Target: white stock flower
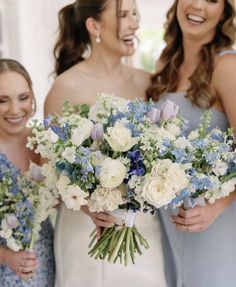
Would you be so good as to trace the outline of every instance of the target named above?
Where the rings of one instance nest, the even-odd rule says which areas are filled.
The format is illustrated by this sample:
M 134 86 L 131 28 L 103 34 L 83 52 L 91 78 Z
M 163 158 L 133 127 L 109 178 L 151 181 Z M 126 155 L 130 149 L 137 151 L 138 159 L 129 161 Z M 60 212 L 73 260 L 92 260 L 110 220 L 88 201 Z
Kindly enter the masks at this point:
M 21 246 L 17 244 L 15 239 L 12 237 L 8 239 L 7 242 L 7 246 L 12 250 L 15 252 L 17 252 L 21 250 L 22 248 Z
M 132 135 L 131 130 L 130 130 L 124 126 L 123 125 L 122 123 L 118 122 L 116 122 L 114 126 L 107 129 L 107 133 L 109 134 L 105 134 L 104 137 L 105 138 L 112 149 L 113 151 L 120 152 L 124 152 L 130 150 L 136 143 L 137 145 L 137 139 L 132 137 Z
M 220 192 L 222 196 L 222 197 L 226 197 L 227 196 L 232 192 L 235 190 L 236 186 L 236 178 L 233 178 L 221 184 L 220 188 Z
M 11 237 L 12 233 L 12 229 L 10 228 L 9 227 L 7 223 L 6 219 L 3 219 L 1 225 L 0 236 L 5 239 L 9 239 Z
M 53 186 L 53 187 L 55 186 L 58 179 L 58 178 L 55 168 L 49 163 L 45 163 L 47 164 L 43 164 L 42 169 L 42 175 L 45 176 L 45 182 L 46 186 L 50 187 Z
M 126 175 L 126 167 L 120 161 L 116 159 L 106 158 L 101 164 L 101 168 L 98 177 L 102 186 L 103 187 L 110 188 L 114 188 L 120 185 L 123 181 Z
M 56 184 L 56 188 L 57 186 L 58 191 L 61 195 L 63 193 L 67 190 L 69 183 L 70 185 L 70 181 L 68 177 L 64 175 L 60 175 L 60 176 Z
M 73 145 L 73 147 L 69 147 L 65 148 L 65 149 L 62 153 L 62 157 L 66 159 L 69 163 L 74 163 L 76 159 L 76 149 Z
M 61 195 L 62 199 L 67 207 L 67 208 L 75 210 L 75 211 L 80 210 L 81 206 L 87 204 L 87 200 L 85 199 L 88 195 L 87 193 L 82 190 L 79 186 L 74 184 L 75 185 L 71 185 L 67 186 L 67 189 L 65 189 L 61 192 L 59 192 Z
M 193 148 L 191 142 L 187 139 L 184 137 L 180 137 L 179 139 L 178 137 L 174 143 L 176 147 L 182 149 L 189 148 Z
M 71 140 L 72 144 L 76 146 L 80 146 L 83 142 L 85 140 L 90 137 L 91 132 L 93 127 L 93 123 L 89 120 L 85 118 L 81 118 L 79 122 L 79 127 L 75 128 L 72 132 L 72 135 Z
M 198 138 L 198 132 L 196 131 L 191 131 L 187 138 L 191 141 L 192 141 Z
M 122 196 L 122 195 L 124 191 L 124 187 L 122 186 L 113 189 L 109 188 L 106 188 L 99 186 L 94 191 L 91 196 L 91 200 L 88 201 L 89 210 L 92 212 L 111 211 L 112 211 L 118 208 L 119 206 L 120 205 L 124 203 Z

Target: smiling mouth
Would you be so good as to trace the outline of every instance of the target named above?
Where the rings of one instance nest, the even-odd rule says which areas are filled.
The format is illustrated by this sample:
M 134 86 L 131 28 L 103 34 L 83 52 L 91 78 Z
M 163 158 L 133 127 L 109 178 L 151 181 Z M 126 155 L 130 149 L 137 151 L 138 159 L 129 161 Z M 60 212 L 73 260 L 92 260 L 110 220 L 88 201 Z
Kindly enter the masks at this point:
M 134 40 L 136 39 L 135 35 L 128 35 L 130 36 L 125 36 L 120 39 L 125 43 L 125 44 L 129 46 L 133 46 L 134 44 Z
M 202 24 L 206 21 L 203 17 L 191 14 L 188 14 L 187 17 L 188 22 L 192 24 L 196 24 L 198 25 Z
M 16 124 L 21 123 L 24 118 L 24 116 L 21 116 L 17 117 L 11 117 L 5 118 L 7 122 L 9 122 L 11 124 Z

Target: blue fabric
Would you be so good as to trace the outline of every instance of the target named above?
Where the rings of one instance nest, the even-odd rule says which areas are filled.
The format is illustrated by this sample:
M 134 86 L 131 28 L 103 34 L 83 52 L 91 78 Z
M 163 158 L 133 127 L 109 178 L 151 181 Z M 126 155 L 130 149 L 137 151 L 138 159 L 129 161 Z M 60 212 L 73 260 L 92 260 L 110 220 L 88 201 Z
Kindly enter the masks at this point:
M 35 244 L 34 248 L 38 262 L 38 267 L 33 278 L 25 281 L 20 279 L 19 277 L 6 266 L 0 264 L 0 287 L 54 287 L 55 267 L 53 249 L 53 228 L 49 219 L 42 224 L 42 228 L 40 234 L 40 238 Z M 9 161 L 9 167 L 14 170 L 18 171 L 14 165 Z M 4 154 L 0 154 L 2 159 L 7 160 Z M 4 244 L 4 240 L 0 238 L 0 244 Z
M 175 227 L 170 220 L 170 215 L 178 212 L 177 210 L 169 209 L 165 210 L 164 208 L 160 210 L 165 266 L 167 281 L 169 287 L 208 287 L 212 286 L 217 287 L 236 287 L 236 249 L 235 245 L 236 239 L 236 230 L 235 226 L 236 214 L 236 202 L 233 202 L 216 220 L 206 231 L 197 233 L 190 233 L 177 231 Z M 158 101 L 157 105 L 161 106 L 164 100 L 168 99 L 173 101 L 180 106 L 180 112 L 184 118 L 189 119 L 189 131 L 198 127 L 203 110 L 190 102 L 183 93 L 171 93 Z M 211 128 L 218 127 L 223 130 L 227 130 L 228 122 L 225 114 L 221 112 L 212 109 L 212 117 Z

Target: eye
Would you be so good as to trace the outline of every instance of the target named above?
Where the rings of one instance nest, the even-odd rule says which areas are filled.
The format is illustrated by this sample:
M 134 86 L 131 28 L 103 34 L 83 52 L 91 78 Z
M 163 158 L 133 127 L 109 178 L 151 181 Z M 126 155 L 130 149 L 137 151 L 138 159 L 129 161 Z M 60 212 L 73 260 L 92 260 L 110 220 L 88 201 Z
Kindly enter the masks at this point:
M 6 103 L 7 101 L 7 99 L 1 98 L 0 99 L 0 104 Z
M 21 101 L 25 101 L 29 99 L 30 97 L 30 95 L 28 94 L 23 94 L 19 96 L 19 100 Z
M 218 0 L 206 0 L 207 2 L 212 3 L 218 3 Z
M 120 18 L 124 18 L 129 14 L 125 11 L 119 11 L 118 13 L 118 17 Z

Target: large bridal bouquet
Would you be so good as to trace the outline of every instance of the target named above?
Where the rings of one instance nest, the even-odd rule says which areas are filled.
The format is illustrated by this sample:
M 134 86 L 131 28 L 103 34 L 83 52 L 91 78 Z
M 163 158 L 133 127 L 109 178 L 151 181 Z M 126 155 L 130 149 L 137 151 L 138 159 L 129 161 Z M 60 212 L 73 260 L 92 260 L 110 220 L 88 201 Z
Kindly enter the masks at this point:
M 49 160 L 44 170 L 47 178 L 57 186 L 58 191 L 67 207 L 77 210 L 83 205 L 87 204 L 91 212 L 111 212 L 117 219 L 117 225 L 112 228 L 106 228 L 103 232 L 102 236 L 94 245 L 88 253 L 95 258 L 108 258 L 109 262 L 115 262 L 118 258 L 127 265 L 129 257 L 134 262 L 135 253 L 142 254 L 141 247 L 148 248 L 148 243 L 134 225 L 136 211 L 142 211 L 153 210 L 169 203 L 184 189 L 188 182 L 186 174 L 187 167 L 180 163 L 175 163 L 165 158 L 169 143 L 175 140 L 181 133 L 184 121 L 177 117 L 178 108 L 173 102 L 167 101 L 159 111 L 152 102 L 147 103 L 140 100 L 130 102 L 112 95 L 102 94 L 98 96 L 96 104 L 86 113 L 83 106 L 78 113 L 74 113 L 73 108 L 66 105 L 63 116 L 50 116 L 41 124 L 35 123 L 33 127 L 33 136 L 29 140 L 28 146 L 32 148 L 36 145 L 36 151 Z M 157 176 L 162 180 L 161 185 L 157 186 L 157 181 L 151 181 Z M 176 175 L 176 181 L 171 183 L 171 176 Z M 168 175 L 163 171 L 170 168 Z M 157 156 L 157 151 L 161 156 Z
M 16 252 L 20 250 L 32 250 L 35 242 L 39 238 L 39 234 L 42 222 L 47 219 L 53 208 L 57 203 L 57 195 L 53 189 L 46 188 L 43 182 L 43 177 L 41 173 L 40 167 L 32 163 L 31 164 L 28 172 L 23 175 L 12 165 L 4 155 L 0 154 L 0 237 L 6 241 L 6 245 L 11 249 Z

